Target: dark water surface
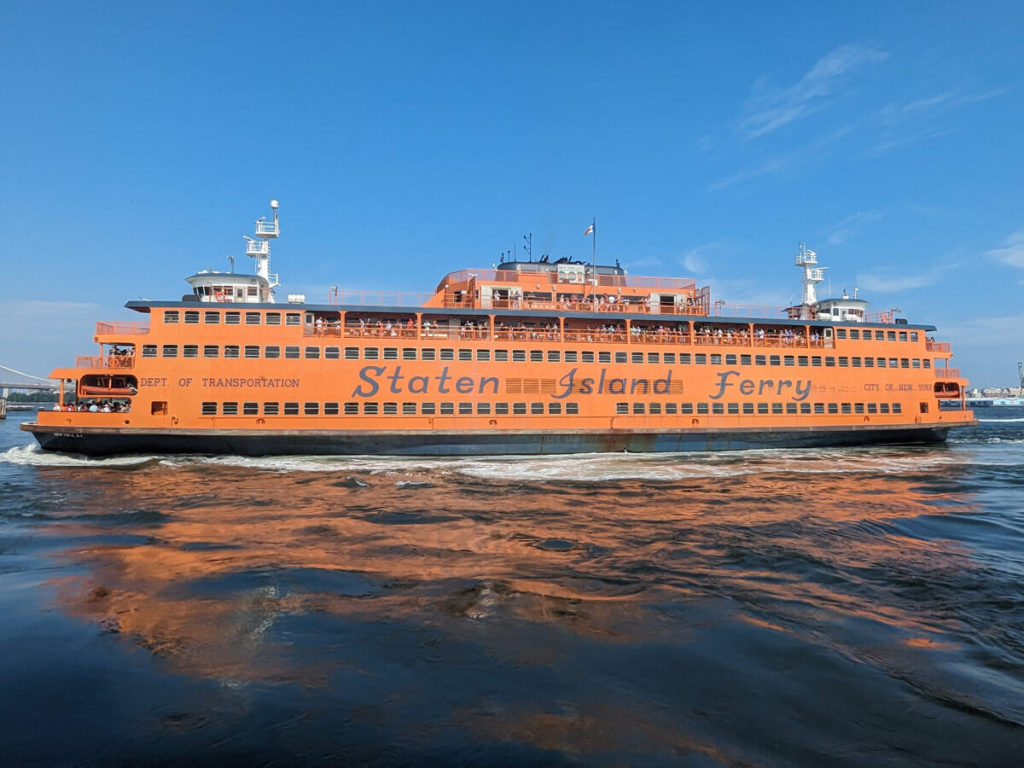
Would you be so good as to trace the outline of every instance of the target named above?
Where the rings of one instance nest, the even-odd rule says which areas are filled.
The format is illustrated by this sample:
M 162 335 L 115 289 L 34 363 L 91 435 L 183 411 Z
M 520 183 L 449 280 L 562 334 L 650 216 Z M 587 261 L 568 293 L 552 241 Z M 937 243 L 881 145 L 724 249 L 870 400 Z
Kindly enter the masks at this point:
M 30 415 L 13 412 L 0 428 L 0 762 L 4 765 L 742 765 L 1021 765 L 1024 761 L 1024 409 L 979 410 L 983 422 L 942 447 L 747 452 L 715 455 L 625 455 L 469 460 L 147 457 L 89 460 L 40 453 L 16 426 Z

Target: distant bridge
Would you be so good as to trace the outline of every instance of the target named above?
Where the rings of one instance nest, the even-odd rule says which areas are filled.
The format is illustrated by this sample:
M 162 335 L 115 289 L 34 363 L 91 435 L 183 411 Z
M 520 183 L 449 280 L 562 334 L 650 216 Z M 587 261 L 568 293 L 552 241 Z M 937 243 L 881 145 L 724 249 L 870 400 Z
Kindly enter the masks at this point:
M 59 387 L 57 380 L 41 378 L 11 368 L 0 364 L 0 397 L 6 398 L 11 390 L 57 391 Z

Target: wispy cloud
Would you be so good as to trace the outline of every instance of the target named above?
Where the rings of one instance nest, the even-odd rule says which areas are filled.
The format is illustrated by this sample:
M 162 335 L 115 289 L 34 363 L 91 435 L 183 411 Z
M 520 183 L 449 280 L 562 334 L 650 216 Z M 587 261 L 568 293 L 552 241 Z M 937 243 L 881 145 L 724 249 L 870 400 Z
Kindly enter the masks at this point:
M 780 89 L 770 88 L 763 77 L 754 86 L 760 92 L 748 101 L 748 109 L 752 112 L 739 124 L 738 131 L 746 139 L 753 139 L 779 129 L 824 107 L 829 103 L 828 98 L 841 92 L 848 79 L 848 74 L 859 68 L 885 59 L 888 54 L 874 48 L 856 44 L 849 44 L 834 49 L 817 61 L 795 85 Z
M 882 219 L 882 213 L 875 210 L 868 210 L 857 212 L 843 219 L 832 227 L 826 237 L 827 245 L 839 245 L 843 243 L 858 229 L 864 225 Z
M 1024 230 L 1011 234 L 1003 243 L 1000 247 L 987 251 L 985 255 L 990 258 L 1013 267 L 1024 268 Z
M 909 275 L 897 275 L 887 271 L 859 274 L 857 275 L 858 286 L 864 289 L 878 293 L 896 293 L 925 287 L 933 285 L 941 280 L 945 274 L 958 267 L 958 263 L 948 263 L 935 266 L 925 271 Z

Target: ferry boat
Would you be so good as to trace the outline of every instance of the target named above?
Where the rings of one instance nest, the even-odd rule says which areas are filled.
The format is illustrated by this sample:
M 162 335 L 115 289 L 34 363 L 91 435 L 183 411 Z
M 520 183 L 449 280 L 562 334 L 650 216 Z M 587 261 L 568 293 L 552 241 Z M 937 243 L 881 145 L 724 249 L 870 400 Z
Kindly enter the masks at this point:
M 446 274 L 432 293 L 422 296 L 353 294 L 332 288 L 325 303 L 310 303 L 298 294 L 276 302 L 277 275 L 270 273 L 270 242 L 280 236 L 277 201 L 271 201 L 272 219 L 259 218 L 245 252 L 255 260 L 253 274 L 205 270 L 186 278 L 192 290 L 179 301 L 129 301 L 126 307 L 142 316 L 135 322 L 99 322 L 95 329 L 96 352 L 50 374 L 61 381 L 60 410 L 40 412 L 36 421 L 22 425 L 44 449 L 98 456 L 124 453 L 457 455 L 680 451 L 943 442 L 950 429 L 977 423 L 965 402 L 966 380 L 951 366 L 950 344 L 933 340 L 934 326 L 910 323 L 891 312 L 873 313 L 858 295 L 818 300 L 815 289 L 824 277 L 815 252 L 800 245 L 794 263 L 803 271 L 802 303 L 772 313 L 730 312 L 692 279 L 631 276 L 621 267 L 565 259 L 506 260 L 490 269 L 467 269 Z

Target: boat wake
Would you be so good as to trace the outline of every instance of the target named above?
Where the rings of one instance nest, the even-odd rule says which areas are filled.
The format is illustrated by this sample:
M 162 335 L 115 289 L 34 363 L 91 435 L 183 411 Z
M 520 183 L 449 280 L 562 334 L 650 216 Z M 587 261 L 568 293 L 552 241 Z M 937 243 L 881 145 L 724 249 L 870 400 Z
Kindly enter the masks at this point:
M 91 458 L 82 455 L 45 451 L 34 445 L 16 446 L 0 453 L 0 463 L 5 463 L 24 466 L 114 469 L 135 469 L 156 463 L 159 457 L 154 456 L 123 456 L 100 458 Z

